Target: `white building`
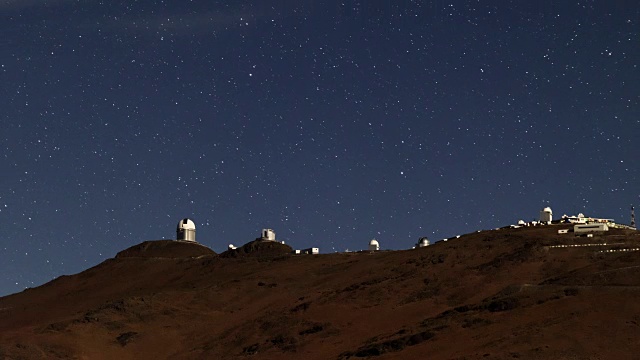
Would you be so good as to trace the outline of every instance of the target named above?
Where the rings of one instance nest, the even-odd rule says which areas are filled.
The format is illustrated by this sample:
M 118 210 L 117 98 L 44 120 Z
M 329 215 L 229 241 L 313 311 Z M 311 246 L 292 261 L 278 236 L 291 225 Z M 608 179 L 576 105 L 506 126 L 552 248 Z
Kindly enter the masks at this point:
M 540 212 L 540 222 L 544 224 L 550 224 L 552 221 L 552 210 L 550 207 L 546 207 L 541 211 Z
M 614 224 L 616 220 L 612 219 L 602 218 L 587 217 L 582 213 L 580 213 L 576 216 L 571 216 L 563 215 L 562 218 L 563 222 L 567 223 L 580 224 L 602 223 L 607 224 Z
M 235 245 L 231 244 L 229 244 L 228 247 L 229 250 L 233 250 L 237 248 Z
M 271 229 L 262 229 L 262 233 L 261 238 L 263 240 L 271 241 L 275 241 L 276 240 L 275 231 Z
M 300 253 L 303 254 L 319 254 L 319 248 L 318 248 L 312 247 L 314 248 L 311 248 L 300 250 Z
M 372 239 L 369 243 L 368 250 L 371 251 L 378 251 L 380 248 L 379 242 L 375 239 Z
M 592 223 L 590 224 L 578 224 L 574 225 L 574 233 L 578 235 L 593 232 L 601 232 L 608 231 L 609 229 L 608 225 L 605 223 Z
M 427 237 L 421 237 L 418 242 L 417 245 L 417 247 L 421 247 L 420 248 L 429 246 L 430 245 L 429 241 Z
M 176 232 L 177 234 L 177 240 L 188 241 L 196 241 L 196 230 L 195 223 L 191 219 L 185 218 L 178 223 Z
M 581 213 L 580 213 L 576 216 L 570 216 L 564 215 L 562 216 L 562 220 L 567 223 L 580 224 L 586 224 L 587 222 L 587 218 Z

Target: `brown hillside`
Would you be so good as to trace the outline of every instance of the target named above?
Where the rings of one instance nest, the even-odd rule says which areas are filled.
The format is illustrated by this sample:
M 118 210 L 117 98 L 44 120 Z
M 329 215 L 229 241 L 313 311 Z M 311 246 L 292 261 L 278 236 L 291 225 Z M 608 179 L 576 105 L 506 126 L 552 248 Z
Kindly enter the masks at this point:
M 146 241 L 140 244 L 131 247 L 120 252 L 116 256 L 117 259 L 133 257 L 158 258 L 185 258 L 205 256 L 216 255 L 214 251 L 196 242 L 187 241 L 165 240 L 159 240 L 155 241 Z
M 220 254 L 221 257 L 226 258 L 258 257 L 263 258 L 268 258 L 292 255 L 293 249 L 289 246 L 276 241 L 267 241 L 259 238 L 236 249 L 230 249 Z
M 590 238 L 556 234 L 557 226 L 478 232 L 420 249 L 401 251 L 275 256 L 144 256 L 144 243 L 128 250 L 132 256 L 119 255 L 77 275 L 61 277 L 42 286 L 0 299 L 0 359 L 159 359 L 359 359 L 634 359 L 640 350 L 640 308 L 635 300 L 640 294 L 640 251 L 598 252 L 607 249 L 634 249 L 640 247 L 638 232 L 617 230 Z M 574 247 L 551 247 L 558 244 L 597 245 Z

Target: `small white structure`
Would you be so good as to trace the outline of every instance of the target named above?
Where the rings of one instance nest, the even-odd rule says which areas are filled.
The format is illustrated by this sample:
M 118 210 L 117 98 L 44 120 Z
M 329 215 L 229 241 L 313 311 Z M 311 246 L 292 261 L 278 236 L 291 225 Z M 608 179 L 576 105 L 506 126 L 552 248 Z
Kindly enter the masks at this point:
M 191 241 L 196 242 L 196 230 L 195 223 L 191 219 L 185 218 L 178 223 L 176 232 L 177 234 L 177 240 L 186 241 Z
M 379 242 L 375 239 L 372 239 L 369 243 L 368 250 L 371 251 L 378 251 L 380 248 Z
M 568 233 L 568 229 L 560 229 L 556 232 L 559 234 L 566 234 Z
M 233 250 L 237 248 L 235 245 L 231 244 L 229 244 L 228 247 L 229 250 Z
M 546 207 L 541 211 L 540 212 L 540 222 L 544 224 L 550 224 L 552 221 L 552 210 L 550 207 Z
M 275 235 L 275 231 L 271 229 L 263 229 L 262 232 L 261 238 L 262 240 L 271 241 L 275 241 L 276 239 Z
M 608 225 L 605 223 L 592 223 L 590 224 L 578 224 L 574 225 L 574 233 L 577 235 L 594 232 L 601 232 L 608 231 L 609 229 Z
M 426 247 L 430 245 L 429 241 L 427 237 L 421 237 L 418 242 L 417 245 L 417 247 L 422 248 L 422 247 Z
M 521 226 L 524 226 L 526 224 L 524 220 L 520 219 L 522 220 L 519 220 L 517 224 Z
M 576 216 L 567 216 L 566 214 L 562 216 L 562 218 L 563 222 L 567 223 L 578 224 L 586 224 L 587 222 L 587 218 L 581 213 L 580 213 Z
M 319 248 L 318 248 L 312 247 L 314 248 L 311 248 L 300 250 L 300 253 L 305 254 L 319 254 Z

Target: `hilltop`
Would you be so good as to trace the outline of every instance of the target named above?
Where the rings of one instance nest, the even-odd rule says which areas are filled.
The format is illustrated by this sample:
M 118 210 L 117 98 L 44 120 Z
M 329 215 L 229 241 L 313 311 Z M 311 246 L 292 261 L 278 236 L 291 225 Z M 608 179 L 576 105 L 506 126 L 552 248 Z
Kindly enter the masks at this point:
M 146 241 L 140 244 L 131 247 L 118 253 L 116 259 L 141 257 L 146 258 L 190 258 L 202 256 L 217 255 L 214 251 L 196 242 L 190 241 L 162 240 L 157 240 L 155 241 Z
M 613 359 L 634 358 L 640 349 L 640 307 L 632 300 L 640 294 L 640 251 L 640 237 L 638 231 L 617 229 L 589 238 L 557 233 L 560 225 L 476 232 L 414 250 L 308 255 L 291 255 L 283 245 L 265 250 L 260 242 L 218 255 L 198 244 L 146 242 L 121 252 L 116 257 L 76 275 L 61 277 L 47 284 L 0 299 L 0 358 L 92 359 L 201 358 L 232 359 L 553 359 Z

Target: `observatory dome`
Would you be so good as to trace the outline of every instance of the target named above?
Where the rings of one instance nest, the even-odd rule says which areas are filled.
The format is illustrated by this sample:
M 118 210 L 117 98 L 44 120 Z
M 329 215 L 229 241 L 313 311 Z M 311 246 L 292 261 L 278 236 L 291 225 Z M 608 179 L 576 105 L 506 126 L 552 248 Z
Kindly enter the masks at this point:
M 274 241 L 276 240 L 275 235 L 275 231 L 272 229 L 263 229 L 262 232 L 261 239 L 263 240 Z
M 190 219 L 186 218 L 181 220 L 180 221 L 178 224 L 178 228 L 180 229 L 191 230 L 195 230 L 195 223 Z
M 177 240 L 190 241 L 195 241 L 195 237 L 196 227 L 194 221 L 188 218 L 183 218 L 178 224 L 176 232 L 177 234 Z
M 376 239 L 372 239 L 369 243 L 369 250 L 372 251 L 376 251 L 380 249 L 379 243 Z
M 427 237 L 424 237 L 420 238 L 418 243 L 418 247 L 425 247 L 430 245 L 429 241 Z
M 540 213 L 540 222 L 544 224 L 549 224 L 551 223 L 553 219 L 552 214 L 552 209 L 549 207 L 545 207 Z

